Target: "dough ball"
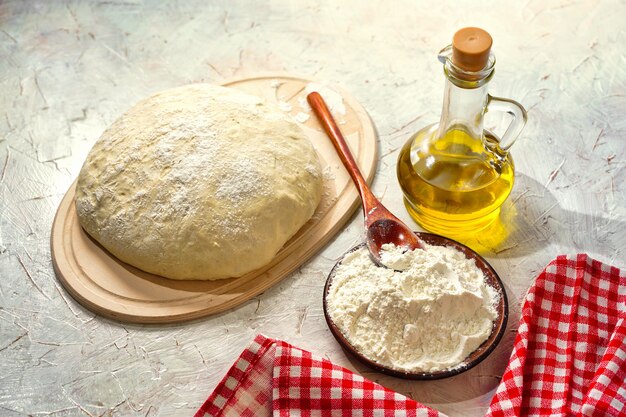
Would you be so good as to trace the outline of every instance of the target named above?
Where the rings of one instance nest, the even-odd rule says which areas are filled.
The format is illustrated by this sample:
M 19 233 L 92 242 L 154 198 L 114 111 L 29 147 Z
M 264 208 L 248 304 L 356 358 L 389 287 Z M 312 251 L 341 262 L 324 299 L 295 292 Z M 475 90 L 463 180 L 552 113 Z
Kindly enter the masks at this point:
M 268 106 L 261 99 L 232 89 L 205 84 L 195 84 L 164 91 L 138 103 L 110 126 L 92 148 L 79 174 L 76 192 L 76 205 L 79 221 L 88 234 L 119 259 L 145 271 L 174 279 L 212 280 L 239 276 L 268 264 L 279 250 L 312 216 L 321 198 L 322 184 L 321 168 L 316 152 L 301 128 L 279 109 Z

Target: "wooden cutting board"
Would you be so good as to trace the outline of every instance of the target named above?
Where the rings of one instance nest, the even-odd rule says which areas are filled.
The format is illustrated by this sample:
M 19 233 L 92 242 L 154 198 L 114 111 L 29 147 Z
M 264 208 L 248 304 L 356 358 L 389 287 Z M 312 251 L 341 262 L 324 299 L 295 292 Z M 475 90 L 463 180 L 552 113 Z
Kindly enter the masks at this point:
M 141 323 L 169 323 L 193 319 L 220 312 L 238 305 L 257 295 L 284 278 L 323 247 L 341 228 L 359 205 L 357 192 L 330 141 L 320 127 L 314 114 L 304 105 L 306 98 L 305 89 L 313 80 L 282 74 L 270 74 L 227 81 L 223 85 L 262 97 L 271 102 L 278 102 L 283 110 L 298 118 L 318 153 L 324 173 L 324 190 L 321 202 L 314 216 L 278 253 L 271 263 L 242 277 L 213 281 L 177 281 L 144 272 L 118 260 L 85 233 L 79 224 L 74 203 L 76 184 L 72 185 L 62 200 L 54 219 L 51 237 L 52 258 L 55 271 L 61 283 L 76 300 L 89 309 L 101 315 L 121 321 Z M 377 148 L 375 129 L 364 108 L 346 91 L 336 86 L 324 86 L 341 95 L 345 109 L 341 109 L 341 101 L 335 97 L 335 117 L 366 179 L 370 182 L 375 173 Z M 324 87 L 320 91 L 324 97 Z

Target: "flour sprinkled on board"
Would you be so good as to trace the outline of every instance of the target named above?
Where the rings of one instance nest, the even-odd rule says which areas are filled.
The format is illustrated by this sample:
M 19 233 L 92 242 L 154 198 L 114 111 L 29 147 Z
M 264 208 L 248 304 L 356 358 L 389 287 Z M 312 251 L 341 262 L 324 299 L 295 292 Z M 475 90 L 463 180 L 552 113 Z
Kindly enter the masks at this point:
M 293 117 L 296 122 L 300 123 L 304 123 L 309 120 L 310 116 L 310 115 L 303 112 L 299 112 Z
M 328 87 L 320 84 L 314 83 L 309 83 L 305 88 L 305 96 L 313 92 L 318 92 L 323 98 L 330 110 L 335 113 L 345 116 L 346 114 L 346 108 L 342 97 L 340 94 Z
M 293 108 L 291 104 L 287 102 L 281 100 L 279 101 L 278 102 L 278 106 L 282 111 L 286 112 L 290 112 L 292 109 Z
M 331 88 L 325 85 L 317 83 L 308 83 L 303 90 L 303 95 L 297 97 L 297 104 L 300 109 L 295 115 L 291 113 L 294 109 L 294 105 L 285 101 L 277 95 L 278 89 L 283 84 L 274 79 L 269 86 L 275 90 L 275 97 L 277 101 L 277 106 L 283 111 L 287 113 L 298 123 L 305 123 L 311 118 L 312 110 L 307 101 L 306 96 L 312 92 L 318 92 L 323 98 L 330 110 L 337 117 L 346 115 L 346 108 L 342 95 Z M 347 123 L 342 119 L 337 121 L 341 126 Z

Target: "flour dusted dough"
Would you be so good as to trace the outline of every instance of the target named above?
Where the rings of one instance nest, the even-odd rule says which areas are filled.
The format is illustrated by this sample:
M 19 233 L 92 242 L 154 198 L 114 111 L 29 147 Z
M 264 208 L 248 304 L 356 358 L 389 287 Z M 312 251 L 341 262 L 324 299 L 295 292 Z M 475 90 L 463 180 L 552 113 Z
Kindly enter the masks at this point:
M 231 89 L 204 84 L 196 84 L 164 91 L 140 102 L 117 120 L 106 130 L 90 152 L 78 178 L 76 194 L 76 208 L 81 225 L 97 241 L 119 259 L 143 270 L 170 278 L 209 280 L 240 276 L 269 263 L 279 250 L 312 216 L 320 200 L 322 187 L 320 163 L 312 146 L 299 126 L 278 109 L 266 105 L 258 98 Z

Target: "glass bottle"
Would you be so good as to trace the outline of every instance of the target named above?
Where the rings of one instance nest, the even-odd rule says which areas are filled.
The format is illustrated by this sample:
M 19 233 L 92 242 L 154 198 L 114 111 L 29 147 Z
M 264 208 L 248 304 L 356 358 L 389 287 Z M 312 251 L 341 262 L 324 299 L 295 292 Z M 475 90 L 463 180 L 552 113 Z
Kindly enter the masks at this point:
M 455 33 L 452 44 L 440 51 L 439 60 L 443 63 L 446 80 L 442 113 L 439 122 L 425 127 L 413 135 L 401 150 L 397 165 L 397 176 L 404 195 L 405 205 L 409 213 L 424 229 L 445 235 L 462 238 L 485 228 L 499 216 L 500 208 L 510 193 L 514 182 L 514 165 L 509 149 L 521 131 L 527 119 L 526 112 L 520 104 L 512 100 L 492 96 L 488 94 L 488 84 L 494 73 L 495 57 L 490 51 L 492 40 L 488 33 L 479 28 L 465 28 Z M 488 111 L 502 111 L 512 116 L 512 120 L 501 139 L 483 127 L 483 116 Z

